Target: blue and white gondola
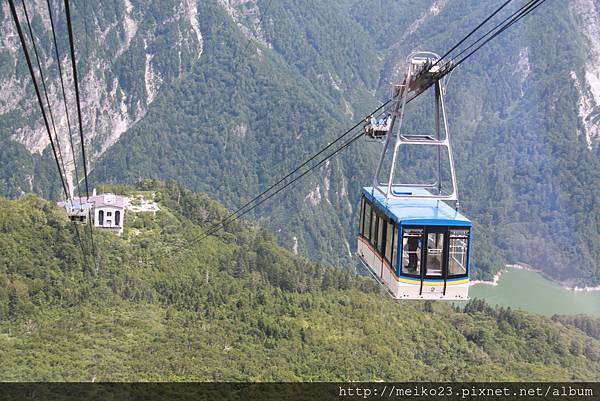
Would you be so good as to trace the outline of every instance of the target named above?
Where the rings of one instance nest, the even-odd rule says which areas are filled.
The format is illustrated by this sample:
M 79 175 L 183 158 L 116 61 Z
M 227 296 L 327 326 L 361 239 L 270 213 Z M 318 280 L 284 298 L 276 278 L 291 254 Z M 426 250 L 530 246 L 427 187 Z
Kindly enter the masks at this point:
M 386 206 L 384 196 L 368 187 L 363 187 L 362 192 L 358 241 L 357 249 L 359 258 L 377 280 L 386 287 L 393 298 L 400 299 L 440 299 L 461 300 L 468 299 L 470 268 L 470 256 L 469 252 L 472 224 L 470 220 L 442 201 L 430 199 L 408 199 L 390 200 Z M 424 195 L 424 190 L 420 188 L 403 188 L 403 191 Z
M 358 240 L 358 257 L 369 271 L 389 292 L 395 299 L 435 299 L 458 300 L 468 299 L 472 222 L 458 211 L 459 204 L 455 170 L 444 99 L 445 90 L 444 79 L 452 63 L 441 63 L 437 54 L 426 52 L 411 53 L 403 81 L 392 88 L 392 97 L 389 108 L 383 114 L 388 116 L 384 124 L 371 123 L 365 127 L 365 137 L 377 139 L 386 139 L 371 187 L 364 187 L 362 191 Z M 427 90 L 433 90 L 434 113 L 428 115 L 434 118 L 435 132 L 415 135 L 408 132 L 403 126 L 406 108 L 410 101 Z M 434 156 L 417 164 L 407 165 L 404 169 L 422 169 L 419 171 L 399 171 L 401 158 L 406 156 L 399 150 L 411 148 L 434 148 Z M 435 176 L 420 184 L 400 181 L 404 177 L 417 177 L 425 171 L 433 171 Z M 449 168 L 443 171 L 444 157 Z M 451 207 L 447 202 L 455 202 L 455 208 Z

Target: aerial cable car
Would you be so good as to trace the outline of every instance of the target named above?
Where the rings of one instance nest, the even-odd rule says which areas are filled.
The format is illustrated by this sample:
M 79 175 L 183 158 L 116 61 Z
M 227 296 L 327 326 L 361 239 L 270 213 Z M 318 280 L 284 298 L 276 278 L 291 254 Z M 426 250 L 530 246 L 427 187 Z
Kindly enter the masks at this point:
M 470 271 L 470 247 L 472 231 L 472 222 L 459 212 L 459 203 L 453 157 L 444 99 L 444 77 L 450 65 L 436 62 L 440 59 L 437 54 L 428 52 L 417 52 L 409 55 L 407 70 L 402 83 L 392 87 L 392 99 L 385 114 L 384 125 L 372 118 L 364 127 L 365 135 L 373 139 L 386 139 L 371 187 L 362 187 L 357 255 L 376 280 L 385 287 L 394 299 L 427 299 L 460 300 L 468 299 Z M 435 132 L 426 134 L 410 134 L 403 125 L 408 102 L 428 90 L 433 90 Z M 434 149 L 434 157 L 423 161 L 432 165 L 434 180 L 428 182 L 406 183 L 398 177 L 398 166 L 409 147 Z M 447 161 L 446 172 L 442 162 L 443 157 Z M 450 189 L 445 186 L 445 181 L 450 181 Z M 454 207 L 450 206 L 449 202 L 454 202 Z
M 58 205 L 66 209 L 69 220 L 75 223 L 81 223 L 85 224 L 90 215 L 91 207 L 91 203 L 81 198 L 75 198 L 71 196 L 71 198 L 64 201 L 58 202 Z

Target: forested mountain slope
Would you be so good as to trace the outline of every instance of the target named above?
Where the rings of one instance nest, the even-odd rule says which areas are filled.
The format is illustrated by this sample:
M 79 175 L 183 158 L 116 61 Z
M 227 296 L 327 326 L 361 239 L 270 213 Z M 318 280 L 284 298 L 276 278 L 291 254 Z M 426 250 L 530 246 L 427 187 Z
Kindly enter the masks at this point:
M 277 247 L 274 238 L 262 230 L 235 223 L 217 237 L 189 246 L 188 240 L 227 212 L 205 195 L 195 195 L 174 183 L 146 183 L 140 187 L 160 200 L 161 211 L 155 215 L 127 213 L 123 238 L 97 231 L 95 235 L 102 266 L 98 273 L 83 263 L 75 233 L 63 210 L 32 195 L 18 201 L 0 200 L 0 351 L 1 355 L 0 380 L 75 380 L 79 381 L 138 380 L 315 380 L 557 380 L 599 380 L 600 367 L 600 342 L 597 337 L 598 321 L 586 317 L 550 319 L 522 312 L 490 308 L 478 300 L 468 304 L 463 312 L 445 303 L 415 302 L 396 303 L 377 291 L 372 281 L 339 269 L 324 267 Z M 159 258 L 167 249 L 180 249 L 179 256 Z M 124 193 L 133 190 L 112 187 Z
M 365 115 L 387 96 L 389 85 L 402 70 L 405 57 L 414 49 L 433 50 L 442 53 L 498 6 L 493 2 L 466 0 L 409 1 L 307 0 L 262 1 L 201 0 L 151 4 L 125 1 L 107 11 L 99 4 L 87 10 L 75 4 L 79 55 L 87 101 L 84 112 L 94 154 L 93 177 L 97 181 L 134 182 L 140 177 L 178 178 L 196 191 L 206 191 L 232 209 L 242 204 Z M 526 262 L 564 282 L 592 285 L 600 283 L 600 252 L 598 128 L 600 34 L 593 27 L 598 18 L 598 1 L 580 0 L 572 2 L 549 2 L 487 46 L 452 74 L 447 91 L 463 211 L 477 223 L 473 263 L 478 278 L 488 278 L 507 262 Z M 312 258 L 352 268 L 358 188 L 370 182 L 378 145 L 362 144 L 351 149 L 274 202 L 263 205 L 256 215 L 283 245 Z M 40 122 L 23 124 L 36 116 L 32 97 L 20 96 L 0 104 L 0 159 L 6 167 L 0 168 L 0 189 L 12 197 L 32 190 L 48 196 L 56 195 L 58 186 L 49 157 L 36 155 L 45 147 Z M 12 93 L 30 86 L 5 5 L 0 16 L 4 37 L 0 51 L 2 87 Z M 48 36 L 42 5 L 35 8 L 34 28 Z M 426 116 L 421 110 L 408 119 L 410 125 Z
M 352 20 L 325 3 L 315 2 L 315 7 L 306 9 L 310 15 L 288 11 L 289 4 L 272 3 L 271 12 L 282 15 L 273 40 L 265 46 L 249 41 L 219 1 L 207 1 L 199 3 L 197 20 L 202 36 L 202 52 L 194 63 L 195 67 L 171 84 L 164 82 L 150 104 L 148 97 L 140 101 L 149 104 L 147 113 L 92 167 L 94 176 L 106 180 L 122 181 L 151 176 L 177 177 L 196 190 L 209 191 L 226 204 L 234 206 L 251 197 L 272 180 L 324 145 L 345 126 L 356 104 L 377 102 L 365 90 L 366 83 L 373 83 L 376 77 L 367 61 L 374 53 L 361 36 L 360 25 L 337 34 L 339 40 L 322 50 L 315 49 L 315 38 L 298 36 L 289 30 L 302 31 L 315 15 L 326 15 L 331 27 L 331 33 Z M 297 229 L 283 231 L 282 241 L 290 246 L 296 236 L 300 251 L 335 262 L 348 261 L 351 243 L 332 233 L 349 231 L 355 198 L 348 198 L 349 187 L 347 175 L 362 174 L 368 165 L 363 155 L 353 159 L 346 171 L 337 163 L 328 166 L 326 186 L 320 177 L 319 184 L 305 183 L 278 205 L 266 205 L 261 214 L 271 216 L 272 231 L 292 227 Z M 138 22 L 139 28 L 130 43 L 130 68 L 125 75 L 117 75 L 119 89 L 124 81 L 139 93 L 145 92 L 143 66 L 143 53 L 151 57 L 152 49 L 143 49 L 144 23 Z M 98 16 L 91 30 L 99 32 L 111 23 Z M 93 53 L 105 43 L 96 43 L 99 33 L 89 38 L 89 54 Z M 304 56 L 286 55 L 297 64 L 287 64 L 282 54 L 300 51 Z M 312 29 L 322 35 L 324 24 L 312 22 Z M 182 22 L 176 29 L 187 32 L 191 30 L 182 16 Z M 161 16 L 171 21 L 169 6 L 165 5 Z M 330 91 L 323 91 L 319 80 L 327 83 Z M 139 17 L 134 3 L 131 18 Z M 340 90 L 330 88 L 333 81 L 338 82 Z M 49 192 L 57 192 L 46 183 Z

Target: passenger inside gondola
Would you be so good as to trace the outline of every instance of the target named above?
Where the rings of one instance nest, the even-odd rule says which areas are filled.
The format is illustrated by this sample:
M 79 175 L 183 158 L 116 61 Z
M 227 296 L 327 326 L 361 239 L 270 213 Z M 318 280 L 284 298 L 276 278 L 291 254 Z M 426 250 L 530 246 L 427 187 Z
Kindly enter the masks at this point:
M 369 121 L 369 123 L 365 127 L 365 132 L 369 137 L 377 138 L 385 136 L 389 130 L 391 126 L 392 119 L 389 112 L 387 116 L 381 116 L 377 119 L 372 116 Z
M 378 124 L 376 119 L 374 118 L 376 117 L 371 117 L 370 122 L 370 126 L 369 128 L 375 129 L 375 128 Z
M 416 272 L 419 259 L 417 252 L 419 246 L 420 238 L 410 237 L 407 242 L 407 248 L 409 256 L 409 262 L 408 260 L 407 270 L 412 273 Z
M 404 254 L 403 257 L 402 272 L 406 274 L 416 275 L 420 274 L 420 268 L 421 264 L 420 261 L 422 245 L 422 236 L 423 230 L 418 228 L 408 228 L 404 230 L 403 245 Z

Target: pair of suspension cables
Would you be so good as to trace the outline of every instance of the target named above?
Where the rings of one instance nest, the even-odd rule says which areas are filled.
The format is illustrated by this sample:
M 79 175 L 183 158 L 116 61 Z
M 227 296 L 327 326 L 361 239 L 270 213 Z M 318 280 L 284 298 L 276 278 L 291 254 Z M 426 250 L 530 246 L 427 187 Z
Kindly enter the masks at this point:
M 66 202 L 73 207 L 75 203 L 70 190 L 67 171 L 65 167 L 61 146 L 55 123 L 46 85 L 45 78 L 37 46 L 25 0 L 21 1 L 23 14 L 24 14 L 40 78 L 42 90 L 46 101 L 44 106 L 40 90 L 29 52 L 26 38 L 23 32 L 14 0 L 8 0 L 13 20 L 20 40 L 34 88 L 52 150 L 53 155 L 61 182 Z M 65 13 L 69 40 L 69 48 L 73 79 L 73 86 L 75 94 L 80 142 L 83 168 L 83 176 L 85 184 L 86 203 L 89 203 L 89 191 L 87 161 L 85 149 L 79 88 L 71 15 L 69 0 L 64 0 Z M 66 115 L 69 141 L 76 181 L 75 183 L 79 197 L 79 207 L 82 207 L 82 198 L 75 146 L 74 142 L 66 93 L 61 62 L 60 52 L 57 41 L 53 15 L 50 0 L 46 0 L 51 29 L 55 54 L 60 80 L 62 96 Z M 91 219 L 88 215 L 89 236 L 91 245 L 91 255 L 94 259 L 96 272 L 100 267 L 94 240 Z M 87 266 L 86 252 L 79 229 L 74 221 L 73 223 L 84 260 Z

